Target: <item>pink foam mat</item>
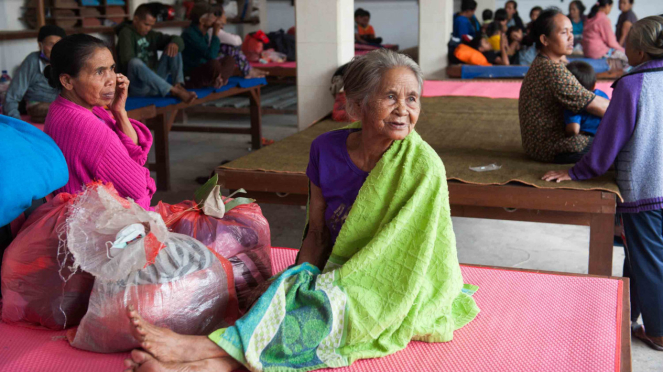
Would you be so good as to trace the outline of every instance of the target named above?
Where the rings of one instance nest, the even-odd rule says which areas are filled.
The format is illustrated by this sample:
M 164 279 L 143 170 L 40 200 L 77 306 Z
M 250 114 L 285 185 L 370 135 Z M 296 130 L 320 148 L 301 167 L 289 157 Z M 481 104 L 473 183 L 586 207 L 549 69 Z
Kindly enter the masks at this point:
M 453 342 L 434 344 L 413 341 L 405 350 L 383 358 L 358 361 L 348 368 L 332 369 L 336 372 L 438 371 L 618 371 L 620 367 L 621 303 L 622 289 L 620 280 L 612 279 L 559 275 L 466 266 L 461 266 L 465 282 L 480 286 L 475 298 L 482 312 L 469 325 L 455 332 Z M 64 333 L 30 329 L 0 323 L 0 371 L 40 371 L 59 372 L 82 371 L 107 372 L 123 370 L 122 360 L 129 354 L 97 354 L 73 349 L 63 337 Z M 294 262 L 297 250 L 276 248 L 272 252 L 274 271 L 278 272 Z
M 444 81 L 424 81 L 423 97 L 453 96 L 465 96 L 495 98 L 505 98 L 518 99 L 522 83 L 518 81 L 510 82 L 477 82 L 453 81 L 448 80 Z M 602 90 L 611 98 L 612 93 L 611 82 L 604 82 L 598 81 L 595 88 Z

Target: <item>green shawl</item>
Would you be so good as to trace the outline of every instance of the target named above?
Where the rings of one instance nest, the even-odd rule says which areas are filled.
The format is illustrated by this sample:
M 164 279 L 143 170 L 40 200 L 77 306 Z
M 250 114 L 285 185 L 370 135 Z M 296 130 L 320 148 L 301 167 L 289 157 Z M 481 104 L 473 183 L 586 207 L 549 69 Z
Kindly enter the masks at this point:
M 309 263 L 293 267 L 280 274 L 253 308 L 232 327 L 215 331 L 209 338 L 252 371 L 306 371 L 323 368 L 348 366 L 357 359 L 381 357 L 404 349 L 411 340 L 430 342 L 446 342 L 453 339 L 453 331 L 472 321 L 479 311 L 472 296 L 477 287 L 464 284 L 457 258 L 455 239 L 452 227 L 444 166 L 435 151 L 414 131 L 403 140 L 394 142 L 368 176 L 339 234 L 323 274 Z M 361 128 L 361 123 L 354 123 L 348 128 Z

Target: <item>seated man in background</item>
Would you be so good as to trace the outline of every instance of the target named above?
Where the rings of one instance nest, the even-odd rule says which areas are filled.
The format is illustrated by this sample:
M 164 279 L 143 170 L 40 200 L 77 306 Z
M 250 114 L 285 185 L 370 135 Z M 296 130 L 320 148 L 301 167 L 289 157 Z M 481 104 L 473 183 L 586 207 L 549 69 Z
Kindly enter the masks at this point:
M 66 35 L 65 31 L 58 26 L 46 25 L 39 30 L 38 39 L 39 51 L 30 53 L 21 64 L 8 89 L 4 106 L 4 113 L 9 116 L 20 120 L 19 103 L 25 99 L 27 112 L 32 122 L 37 123 L 43 123 L 51 103 L 57 98 L 58 92 L 49 86 L 48 82 L 43 73 L 44 69 L 50 62 L 51 48 Z
M 460 39 L 459 44 L 462 40 L 468 41 L 473 39 L 477 36 L 481 36 L 481 27 L 475 15 L 477 6 L 477 2 L 473 0 L 463 0 L 461 3 L 461 11 L 453 15 L 453 29 L 452 36 L 457 39 Z M 492 11 L 491 13 L 491 19 L 492 17 Z
M 190 12 L 191 25 L 182 31 L 182 36 L 186 49 L 182 55 L 184 70 L 187 80 L 186 86 L 191 89 L 210 88 L 208 87 L 219 88 L 227 83 L 229 78 L 234 74 L 235 62 L 231 56 L 224 56 L 220 59 L 220 40 L 218 36 L 219 31 L 222 27 L 223 19 L 222 20 L 223 11 L 221 7 L 211 5 L 205 2 L 199 2 L 194 5 Z M 211 37 L 207 32 L 212 29 Z
M 184 42 L 179 36 L 167 35 L 152 30 L 156 20 L 148 4 L 142 4 L 136 9 L 132 22 L 126 22 L 115 28 L 118 35 L 117 54 L 119 72 L 125 74 L 131 82 L 128 93 L 132 96 L 165 96 L 170 93 L 176 97 L 186 102 L 190 102 L 197 98 L 196 93 L 187 91 L 183 86 L 184 81 L 182 57 L 181 52 L 184 48 Z M 167 81 L 168 74 L 172 77 L 172 84 Z M 161 58 L 156 55 L 159 50 L 163 51 Z
M 382 44 L 382 38 L 376 37 L 375 31 L 373 27 L 369 24 L 370 20 L 370 13 L 362 8 L 358 8 L 355 12 L 354 16 L 355 18 L 355 42 L 362 44 Z

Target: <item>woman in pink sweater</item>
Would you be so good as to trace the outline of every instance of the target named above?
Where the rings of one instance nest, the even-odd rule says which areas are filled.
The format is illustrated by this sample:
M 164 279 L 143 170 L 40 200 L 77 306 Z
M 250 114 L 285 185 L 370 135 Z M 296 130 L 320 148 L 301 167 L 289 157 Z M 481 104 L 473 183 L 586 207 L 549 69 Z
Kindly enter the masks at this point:
M 149 209 L 152 197 L 156 189 L 154 181 L 145 165 L 152 142 L 151 132 L 141 123 L 128 118 L 125 108 L 129 82 L 125 76 L 115 73 L 115 63 L 110 50 L 101 40 L 85 34 L 78 34 L 65 37 L 53 47 L 51 54 L 51 64 L 44 72 L 51 86 L 60 90 L 60 94 L 50 107 L 45 123 L 45 132 L 50 135 L 62 151 L 67 162 L 70 175 L 69 182 L 57 192 L 78 193 L 89 181 L 98 180 L 112 183 L 122 197 L 130 197 L 144 208 Z M 102 107 L 109 107 L 110 113 Z
M 624 52 L 624 48 L 618 42 L 612 28 L 608 15 L 612 8 L 613 0 L 599 0 L 592 8 L 584 25 L 582 40 L 583 53 L 586 58 L 591 58 L 596 59 L 607 58 L 611 69 L 623 69 L 628 67 L 628 60 Z

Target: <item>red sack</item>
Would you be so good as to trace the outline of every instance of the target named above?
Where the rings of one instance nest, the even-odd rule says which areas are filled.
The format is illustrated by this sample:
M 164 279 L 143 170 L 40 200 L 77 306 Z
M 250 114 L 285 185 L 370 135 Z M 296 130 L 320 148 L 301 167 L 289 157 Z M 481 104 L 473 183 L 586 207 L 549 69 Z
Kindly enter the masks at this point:
M 345 92 L 339 92 L 336 96 L 333 108 L 332 115 L 332 120 L 340 122 L 352 122 L 352 120 L 348 114 L 346 110 L 346 106 L 347 102 Z
M 67 220 L 67 247 L 75 258 L 75 264 L 96 277 L 90 298 L 88 310 L 77 329 L 67 332 L 71 345 L 77 348 L 97 352 L 119 352 L 141 347 L 132 335 L 126 308 L 130 304 L 149 322 L 181 334 L 194 335 L 206 335 L 218 328 L 226 327 L 238 317 L 231 262 L 214 253 L 202 243 L 188 236 L 169 232 L 159 214 L 146 211 L 133 201 L 121 198 L 111 186 L 97 183 L 88 185 L 76 199 Z M 145 232 L 128 242 L 118 238 L 127 227 L 134 229 L 140 225 Z
M 247 309 L 247 298 L 251 290 L 272 276 L 270 249 L 271 244 L 269 225 L 259 206 L 254 203 L 239 205 L 225 212 L 224 218 L 217 218 L 205 215 L 194 201 L 186 201 L 173 205 L 159 202 L 155 210 L 161 215 L 169 229 L 174 232 L 190 236 L 200 241 L 213 251 L 229 260 L 233 267 L 235 287 L 241 309 Z M 226 203 L 233 199 L 225 198 Z
M 259 61 L 264 48 L 264 44 L 260 41 L 249 34 L 247 34 L 242 45 L 242 51 L 245 55 L 248 61 L 255 62 Z
M 56 330 L 61 330 L 78 324 L 87 311 L 88 303 L 94 280 L 90 274 L 77 270 L 73 274 L 70 268 L 73 264 L 73 258 L 67 251 L 65 245 L 65 220 L 75 197 L 67 193 L 60 193 L 50 201 L 36 209 L 29 217 L 13 241 L 5 252 L 2 263 L 1 276 L 1 288 L 3 300 L 2 313 L 2 320 L 8 323 L 41 326 Z

